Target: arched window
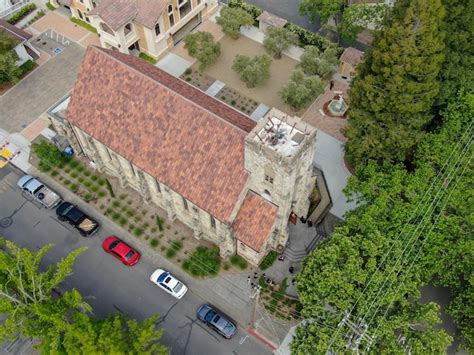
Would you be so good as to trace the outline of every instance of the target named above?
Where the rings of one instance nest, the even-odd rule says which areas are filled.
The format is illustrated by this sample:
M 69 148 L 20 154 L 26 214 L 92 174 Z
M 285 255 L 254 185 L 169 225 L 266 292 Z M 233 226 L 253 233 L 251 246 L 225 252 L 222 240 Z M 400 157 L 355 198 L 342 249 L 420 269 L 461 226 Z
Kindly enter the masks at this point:
M 174 20 L 173 9 L 172 5 L 169 5 L 168 9 L 168 13 L 170 25 L 171 28 L 174 24 Z
M 82 13 L 78 8 L 77 10 L 79 18 L 83 20 L 84 18 Z
M 159 23 L 155 25 L 155 33 L 157 37 L 161 32 L 160 26 Z
M 132 32 L 132 24 L 130 23 L 126 25 L 125 24 L 124 31 L 125 35 L 130 34 L 128 33 Z

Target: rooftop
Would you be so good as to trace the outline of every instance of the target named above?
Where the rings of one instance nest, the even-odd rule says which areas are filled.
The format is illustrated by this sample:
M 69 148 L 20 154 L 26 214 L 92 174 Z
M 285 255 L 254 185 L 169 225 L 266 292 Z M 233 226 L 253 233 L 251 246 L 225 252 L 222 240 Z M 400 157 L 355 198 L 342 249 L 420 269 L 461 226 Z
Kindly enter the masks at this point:
M 12 37 L 19 43 L 29 40 L 32 36 L 31 34 L 15 26 L 10 24 L 4 20 L 0 19 L 0 31 L 4 32 L 11 37 Z
M 357 66 L 361 61 L 364 54 L 364 52 L 352 47 L 347 47 L 342 54 L 340 58 L 341 62 L 349 64 L 353 66 Z
M 66 113 L 66 120 L 93 137 L 190 201 L 222 221 L 227 223 L 247 182 L 248 175 L 244 168 L 244 138 L 256 124 L 252 120 L 183 81 L 170 75 L 139 58 L 101 48 L 90 46 L 86 51 Z
M 266 23 L 275 27 L 282 27 L 289 21 L 264 10 L 257 18 L 258 21 L 261 21 Z

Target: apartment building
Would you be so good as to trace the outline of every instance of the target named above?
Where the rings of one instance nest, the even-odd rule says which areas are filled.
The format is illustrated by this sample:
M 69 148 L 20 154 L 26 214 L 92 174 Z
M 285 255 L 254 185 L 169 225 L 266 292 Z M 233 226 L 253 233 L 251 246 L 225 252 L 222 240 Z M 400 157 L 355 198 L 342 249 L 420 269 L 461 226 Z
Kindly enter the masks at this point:
M 66 7 L 71 11 L 71 15 L 89 23 L 97 29 L 102 47 L 123 53 L 137 55 L 142 52 L 156 59 L 179 42 L 188 33 L 214 12 L 217 8 L 218 0 L 56 0 L 57 4 Z

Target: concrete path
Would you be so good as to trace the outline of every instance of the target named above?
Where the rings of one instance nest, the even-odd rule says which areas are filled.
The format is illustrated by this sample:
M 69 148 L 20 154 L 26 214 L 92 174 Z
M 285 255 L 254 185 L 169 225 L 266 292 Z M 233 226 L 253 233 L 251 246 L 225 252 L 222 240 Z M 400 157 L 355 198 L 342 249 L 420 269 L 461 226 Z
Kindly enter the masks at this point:
M 53 57 L 47 62 L 35 70 L 6 93 L 0 97 L 0 127 L 11 133 L 15 132 L 19 132 L 28 126 L 74 86 L 76 75 L 84 53 L 84 48 L 72 42 L 62 53 Z
M 222 82 L 218 80 L 216 80 L 205 92 L 209 95 L 215 97 L 220 90 L 225 86 L 225 83 Z
M 348 179 L 351 175 L 347 169 L 344 162 L 344 143 L 338 140 L 320 130 L 318 130 L 316 138 L 316 152 L 314 160 L 314 164 L 323 171 L 332 201 L 333 206 L 330 210 L 331 213 L 340 218 L 343 219 L 344 213 L 355 208 L 356 204 L 353 202 L 348 202 L 343 192 Z
M 256 121 L 258 121 L 268 112 L 270 108 L 262 103 L 260 103 L 254 111 L 254 112 L 251 113 L 250 118 L 251 118 Z
M 155 66 L 163 70 L 176 77 L 181 76 L 187 68 L 191 67 L 193 63 L 173 53 L 169 53 L 162 58 Z

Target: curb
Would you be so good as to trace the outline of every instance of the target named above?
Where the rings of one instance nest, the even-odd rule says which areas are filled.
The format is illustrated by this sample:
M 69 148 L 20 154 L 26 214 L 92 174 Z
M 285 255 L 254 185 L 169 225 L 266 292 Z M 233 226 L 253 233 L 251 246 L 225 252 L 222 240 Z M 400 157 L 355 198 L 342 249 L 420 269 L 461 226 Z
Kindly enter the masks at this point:
M 253 336 L 258 340 L 264 344 L 268 347 L 273 351 L 277 350 L 277 346 L 273 343 L 258 333 L 257 332 L 254 328 L 248 327 L 247 330 L 248 333 Z

